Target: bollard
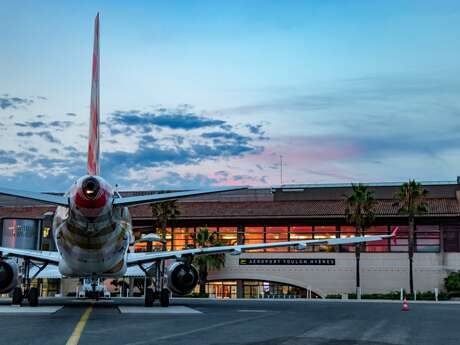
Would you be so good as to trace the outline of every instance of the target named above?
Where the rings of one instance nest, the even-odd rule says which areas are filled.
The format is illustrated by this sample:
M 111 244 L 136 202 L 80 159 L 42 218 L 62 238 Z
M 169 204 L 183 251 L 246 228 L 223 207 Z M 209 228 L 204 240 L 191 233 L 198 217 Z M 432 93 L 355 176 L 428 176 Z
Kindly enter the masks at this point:
M 418 300 L 417 299 L 417 292 L 418 291 L 414 290 L 414 301 Z
M 439 294 L 438 288 L 435 288 L 434 291 L 435 297 L 435 301 L 438 302 L 438 292 Z
M 401 288 L 400 291 L 400 300 L 402 301 L 404 297 L 403 294 L 403 288 Z

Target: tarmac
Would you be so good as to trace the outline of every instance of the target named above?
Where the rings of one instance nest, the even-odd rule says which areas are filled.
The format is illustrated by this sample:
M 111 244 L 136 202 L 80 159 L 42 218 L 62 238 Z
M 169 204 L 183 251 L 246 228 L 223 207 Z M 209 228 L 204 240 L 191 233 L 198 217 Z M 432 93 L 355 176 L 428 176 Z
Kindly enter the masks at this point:
M 80 301 L 69 298 L 47 298 L 41 300 L 38 308 L 9 306 L 7 300 L 0 300 L 0 344 L 106 344 L 115 345 L 119 344 L 140 345 L 146 344 L 229 345 L 243 344 L 248 345 L 379 345 L 410 344 L 419 345 L 432 344 L 447 345 L 460 344 L 460 305 L 456 303 L 409 303 L 409 312 L 403 312 L 401 303 L 328 301 L 237 300 L 173 299 L 170 308 L 161 308 L 158 304 L 151 308 L 144 308 L 142 298 L 117 298 L 107 301 Z

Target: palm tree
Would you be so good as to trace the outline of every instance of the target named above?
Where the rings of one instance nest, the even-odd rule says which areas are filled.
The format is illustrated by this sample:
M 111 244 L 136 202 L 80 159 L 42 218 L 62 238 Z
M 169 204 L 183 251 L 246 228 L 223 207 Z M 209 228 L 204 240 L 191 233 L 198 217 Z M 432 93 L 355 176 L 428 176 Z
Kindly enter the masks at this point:
M 165 251 L 166 241 L 166 233 L 167 225 L 169 220 L 175 218 L 180 215 L 180 211 L 176 202 L 176 200 L 170 200 L 151 204 L 152 213 L 152 217 L 156 219 L 157 228 L 161 229 L 161 237 L 163 244 L 163 248 Z
M 350 195 L 346 195 L 345 203 L 346 203 L 345 213 L 346 221 L 351 225 L 355 226 L 357 236 L 363 236 L 366 230 L 374 221 L 375 217 L 374 210 L 376 202 L 373 196 L 373 192 L 368 190 L 368 187 L 362 184 L 352 184 L 352 192 Z M 358 295 L 360 291 L 360 254 L 362 250 L 362 244 L 357 244 L 355 248 L 356 266 L 356 289 Z
M 208 270 L 213 269 L 219 269 L 223 267 L 225 263 L 225 254 L 216 254 L 212 255 L 200 255 L 194 257 L 193 262 L 198 268 L 199 272 L 200 290 L 200 296 L 204 296 L 206 292 L 206 285 L 208 273 Z M 218 232 L 210 232 L 208 228 L 204 227 L 199 229 L 192 237 L 193 241 L 195 247 L 206 247 L 217 246 L 221 245 L 218 236 Z
M 414 295 L 413 272 L 413 259 L 415 248 L 415 216 L 423 214 L 428 212 L 428 206 L 425 201 L 428 191 L 422 187 L 422 185 L 414 180 L 408 180 L 410 181 L 403 184 L 395 195 L 396 202 L 392 206 L 399 206 L 398 213 L 400 214 L 404 214 L 408 216 L 409 230 L 408 246 L 409 268 L 410 290 L 411 295 Z

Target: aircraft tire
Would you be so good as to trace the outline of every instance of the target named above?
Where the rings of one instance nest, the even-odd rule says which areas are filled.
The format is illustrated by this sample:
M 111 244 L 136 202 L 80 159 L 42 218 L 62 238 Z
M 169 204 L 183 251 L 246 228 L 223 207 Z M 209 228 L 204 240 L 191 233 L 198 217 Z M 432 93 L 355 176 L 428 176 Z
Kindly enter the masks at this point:
M 147 288 L 145 294 L 145 307 L 152 307 L 154 302 L 154 293 L 152 288 Z
M 12 304 L 15 305 L 21 305 L 23 300 L 23 296 L 21 287 L 17 287 L 15 288 L 14 288 L 12 296 Z
M 39 294 L 38 288 L 34 287 L 30 288 L 28 296 L 29 305 L 32 307 L 34 307 L 38 306 Z
M 160 303 L 161 307 L 168 307 L 170 302 L 169 299 L 170 293 L 168 289 L 162 289 L 160 295 Z

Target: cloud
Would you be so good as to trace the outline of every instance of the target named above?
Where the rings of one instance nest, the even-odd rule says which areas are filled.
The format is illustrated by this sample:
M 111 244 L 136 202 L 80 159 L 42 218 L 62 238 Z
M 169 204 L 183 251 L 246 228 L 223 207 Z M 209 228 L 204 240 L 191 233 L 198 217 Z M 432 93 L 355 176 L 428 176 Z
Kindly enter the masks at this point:
M 103 155 L 104 161 L 108 169 L 114 168 L 127 167 L 139 168 L 146 167 L 154 167 L 168 165 L 185 165 L 196 164 L 205 160 L 214 160 L 218 158 L 222 158 L 242 155 L 246 153 L 255 153 L 263 149 L 261 148 L 252 146 L 224 144 L 193 144 L 189 147 L 171 146 L 173 147 L 151 146 L 146 146 L 144 142 L 135 152 L 116 151 L 114 152 L 108 152 Z
M 255 134 L 261 136 L 261 137 L 264 136 L 265 132 L 264 128 L 264 124 L 260 123 L 262 124 L 246 124 L 246 126 L 252 134 Z
M 219 176 L 225 178 L 226 178 L 230 175 L 229 174 L 227 171 L 221 170 L 214 173 L 216 174 L 214 175 Z
M 236 141 L 241 142 L 246 142 L 251 139 L 250 138 L 239 134 L 234 132 L 223 132 L 218 131 L 214 132 L 207 132 L 202 134 L 202 137 L 206 138 L 219 139 L 217 140 L 223 139 L 227 139 Z
M 28 121 L 24 122 L 15 122 L 14 125 L 18 127 L 29 128 L 34 128 L 32 129 L 41 128 L 49 128 L 51 127 L 63 129 L 63 128 L 67 128 L 73 125 L 73 121 L 52 121 L 48 122 L 40 121 Z M 39 117 L 40 115 L 36 116 Z
M 145 133 L 156 127 L 174 129 L 180 129 L 188 131 L 195 129 L 199 129 L 209 127 L 216 127 L 226 125 L 225 121 L 218 119 L 213 119 L 209 117 L 193 113 L 190 107 L 178 107 L 172 109 L 160 108 L 153 112 L 141 112 L 137 110 L 125 111 L 116 111 L 112 113 L 110 118 L 107 123 L 113 135 L 114 134 L 119 134 L 121 130 L 116 128 L 119 126 L 131 128 L 135 127 L 143 129 Z
M 57 128 L 67 128 L 73 125 L 74 123 L 71 121 L 51 121 L 50 123 L 49 121 L 49 126 Z
M 20 132 L 16 133 L 17 136 L 22 137 L 31 137 L 35 134 L 33 132 L 29 131 L 27 132 Z
M 146 189 L 150 185 L 155 186 L 155 189 L 174 190 L 193 189 L 206 188 L 225 185 L 232 185 L 239 186 L 249 184 L 267 184 L 266 176 L 259 177 L 247 175 L 233 175 L 223 170 L 217 172 L 212 176 L 202 173 L 197 173 L 187 172 L 181 173 L 174 171 L 169 171 L 163 172 L 161 176 L 149 179 L 148 182 L 144 181 L 140 181 L 136 183 L 134 188 L 139 188 Z
M 166 114 L 162 115 L 158 115 L 153 119 L 152 123 L 160 127 L 168 127 L 172 129 L 183 129 L 188 130 L 206 127 L 210 127 L 222 125 L 226 122 L 225 121 L 212 119 L 204 117 L 197 116 L 192 114 Z
M 148 167 L 197 164 L 204 161 L 222 159 L 233 157 L 241 157 L 247 154 L 256 154 L 263 151 L 263 147 L 256 142 L 262 128 L 256 126 L 258 133 L 240 133 L 241 127 L 234 127 L 225 121 L 206 116 L 193 113 L 191 106 L 180 106 L 172 109 L 160 108 L 151 113 L 136 110 L 126 111 L 114 111 L 105 124 L 109 129 L 112 135 L 118 135 L 130 138 L 131 145 L 135 144 L 134 149 L 103 152 L 105 170 L 115 169 L 122 166 L 126 168 L 133 167 L 137 169 Z M 165 132 L 158 133 L 158 128 L 165 128 Z M 188 132 L 186 136 L 182 135 L 184 130 Z M 243 129 L 250 129 L 243 125 Z
M 19 107 L 20 106 L 24 106 L 31 105 L 34 101 L 30 99 L 26 98 L 15 97 L 11 97 L 7 94 L 2 95 L 4 96 L 0 96 L 0 109 L 4 110 L 10 108 L 15 109 Z
M 16 135 L 20 137 L 28 137 L 37 136 L 42 138 L 46 140 L 51 143 L 59 144 L 62 142 L 61 141 L 52 135 L 50 131 L 46 131 L 34 132 L 29 131 L 25 132 L 17 132 Z
M 206 176 L 205 174 L 192 174 L 190 173 L 180 174 L 176 172 L 168 171 L 166 174 L 166 176 L 155 179 L 151 182 L 156 188 L 163 189 L 194 189 L 207 187 L 215 185 L 219 180 Z
M 245 124 L 233 124 L 206 114 L 193 112 L 190 106 L 180 106 L 172 109 L 158 108 L 154 112 L 128 111 L 116 111 L 109 115 L 102 129 L 113 135 L 101 135 L 103 148 L 101 159 L 103 176 L 113 183 L 122 183 L 127 186 L 142 185 L 155 180 L 145 174 L 153 169 L 160 167 L 171 172 L 161 177 L 160 185 L 181 187 L 206 186 L 237 181 L 232 176 L 214 175 L 178 172 L 182 169 L 192 167 L 192 171 L 203 163 L 212 161 L 216 162 L 258 154 L 264 150 L 258 137 L 263 130 L 261 125 L 254 125 L 255 131 Z M 30 176 L 22 172 L 26 170 L 35 173 L 35 191 L 55 180 L 47 175 L 60 176 L 65 180 L 58 186 L 69 185 L 80 173 L 85 174 L 86 145 L 80 132 L 70 133 L 75 123 L 65 120 L 50 120 L 40 117 L 32 120 L 10 121 L 9 126 L 15 128 L 17 138 L 27 139 L 28 147 L 10 152 L 0 152 L 0 160 L 10 164 L 9 170 L 0 170 L 0 179 L 15 173 L 21 181 Z M 39 138 L 45 140 L 47 145 L 36 143 L 32 140 Z M 31 179 L 26 185 L 32 185 Z M 25 145 L 22 140 L 19 145 Z M 32 142 L 35 146 L 29 147 Z
M 58 174 L 45 173 L 37 174 L 37 171 L 30 171 L 21 171 L 14 174 L 14 176 L 6 175 L 0 175 L 0 185 L 12 185 L 21 186 L 21 189 L 34 191 L 49 192 L 66 192 L 73 183 L 74 176 L 67 173 L 56 173 Z M 81 171 L 82 175 L 85 171 Z
M 0 150 L 0 164 L 16 164 L 17 162 L 16 156 L 14 151 L 10 151 Z
M 45 128 L 49 127 L 42 121 L 27 121 L 29 122 L 25 122 L 21 123 L 17 122 L 16 121 L 15 126 L 20 127 L 38 128 Z

